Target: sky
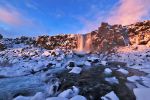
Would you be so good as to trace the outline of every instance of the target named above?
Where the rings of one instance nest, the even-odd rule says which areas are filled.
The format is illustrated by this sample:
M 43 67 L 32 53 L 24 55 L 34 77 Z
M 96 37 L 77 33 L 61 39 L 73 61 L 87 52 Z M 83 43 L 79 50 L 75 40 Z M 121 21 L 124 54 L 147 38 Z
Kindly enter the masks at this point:
M 69 34 L 86 33 L 96 29 L 100 26 L 101 22 L 107 22 L 110 24 L 121 24 L 126 25 L 134 23 L 138 21 L 149 20 L 150 20 L 150 0 L 0 0 L 0 34 L 4 35 L 4 37 L 12 37 L 29 36 L 50 35 L 65 34 Z

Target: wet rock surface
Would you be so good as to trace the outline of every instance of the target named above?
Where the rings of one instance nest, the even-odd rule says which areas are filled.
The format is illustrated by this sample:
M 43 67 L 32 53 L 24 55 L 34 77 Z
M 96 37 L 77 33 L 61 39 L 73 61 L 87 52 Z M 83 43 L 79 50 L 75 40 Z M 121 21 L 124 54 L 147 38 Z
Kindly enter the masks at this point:
M 109 66 L 100 66 L 94 67 L 88 70 L 83 71 L 80 75 L 73 74 L 67 73 L 67 71 L 57 75 L 60 79 L 62 83 L 60 89 L 63 90 L 69 88 L 74 85 L 79 87 L 80 88 L 80 92 L 79 94 L 84 96 L 89 100 L 100 100 L 100 97 L 103 96 L 109 92 L 114 91 L 119 98 L 121 100 L 135 100 L 135 97 L 133 91 L 129 89 L 126 85 L 127 80 L 126 78 L 132 74 L 133 74 L 133 72 L 139 75 L 141 75 L 139 74 L 145 75 L 145 73 L 139 71 L 138 73 L 135 72 L 130 69 L 128 69 L 129 73 L 131 73 L 127 75 L 127 76 L 123 74 L 118 72 L 116 69 L 118 69 L 117 67 L 109 65 L 112 69 L 113 70 L 112 75 L 109 76 L 105 75 L 104 70 L 104 69 L 108 67 Z M 106 76 L 108 78 L 113 76 L 116 77 L 119 81 L 119 83 L 117 84 L 112 84 L 106 81 L 105 80 Z

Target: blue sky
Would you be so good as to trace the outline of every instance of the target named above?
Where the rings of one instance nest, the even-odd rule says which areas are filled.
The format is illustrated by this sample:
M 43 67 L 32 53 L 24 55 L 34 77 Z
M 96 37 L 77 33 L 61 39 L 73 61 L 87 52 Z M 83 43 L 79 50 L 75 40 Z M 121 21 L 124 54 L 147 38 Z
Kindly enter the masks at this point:
M 34 36 L 47 34 L 48 35 L 53 35 L 65 33 L 65 34 L 72 33 L 85 33 L 97 28 L 100 24 L 100 23 L 104 21 L 109 21 L 107 22 L 118 19 L 118 16 L 114 15 L 116 14 L 120 16 L 122 14 L 122 10 L 127 9 L 123 6 L 127 5 L 131 6 L 137 1 L 135 0 L 132 1 L 136 1 L 134 2 L 130 2 L 133 0 L 102 0 L 0 0 L 0 33 L 4 35 L 6 37 L 18 37 L 23 35 L 26 36 Z M 139 12 L 146 11 L 146 12 L 138 14 L 137 16 L 140 16 L 134 21 L 138 20 L 142 20 L 149 19 L 150 14 L 148 14 L 150 10 L 147 7 L 143 9 L 143 5 L 141 8 L 135 9 Z M 121 21 L 116 22 L 113 21 L 112 24 L 117 23 L 126 22 L 128 21 L 122 21 L 123 18 L 119 20 Z M 150 3 L 150 0 L 147 0 L 147 3 Z M 133 14 L 132 13 L 132 18 L 134 14 L 136 16 L 137 13 Z M 121 16 L 121 17 L 127 17 L 125 16 Z M 132 19 L 130 18 L 130 20 L 134 20 Z M 128 12 L 131 13 L 133 12 Z

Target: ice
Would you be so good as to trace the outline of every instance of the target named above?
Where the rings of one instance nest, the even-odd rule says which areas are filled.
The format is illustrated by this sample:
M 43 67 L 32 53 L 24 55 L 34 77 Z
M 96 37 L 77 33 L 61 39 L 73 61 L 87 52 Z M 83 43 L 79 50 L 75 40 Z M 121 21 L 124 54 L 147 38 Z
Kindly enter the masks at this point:
M 116 71 L 123 73 L 122 74 L 128 75 L 130 73 L 126 70 L 121 68 Z
M 131 77 L 127 77 L 127 80 L 131 82 L 137 82 L 135 81 L 142 79 L 138 76 L 129 76 Z
M 112 74 L 112 70 L 109 68 L 105 68 L 104 73 L 107 75 L 111 75 Z
M 62 97 L 51 97 L 49 98 L 45 99 L 47 100 L 69 100 L 69 99 Z
M 13 99 L 14 100 L 31 100 L 31 97 L 19 96 Z
M 142 83 L 146 86 L 150 88 L 150 78 L 148 77 L 141 77 L 142 79 Z
M 111 77 L 109 78 L 105 78 L 105 81 L 109 82 L 111 84 L 119 84 L 119 82 L 117 78 L 115 77 Z
M 150 100 L 150 88 L 136 88 L 133 90 L 136 97 L 136 100 Z
M 80 74 L 82 70 L 82 68 L 78 67 L 73 67 L 73 69 L 68 73 Z
M 70 99 L 71 100 L 87 100 L 84 96 L 78 95 L 75 96 Z
M 74 93 L 74 95 L 78 95 L 79 93 L 79 88 L 78 88 L 75 86 L 71 87 L 74 89 L 72 89 Z
M 115 91 L 111 91 L 111 92 L 100 98 L 103 100 L 119 100 L 119 99 L 114 92 Z
M 72 89 L 68 89 L 64 91 L 59 94 L 58 97 L 71 98 L 73 96 L 73 92 Z
M 77 87 L 73 86 L 72 88 L 74 89 L 68 89 L 60 93 L 58 96 L 59 97 L 72 98 L 74 96 L 78 95 L 79 91 L 79 89 Z
M 32 97 L 31 100 L 45 100 L 46 98 L 45 94 L 41 92 L 39 92 L 35 94 L 36 95 Z
M 107 65 L 107 61 L 101 61 L 101 64 L 105 66 Z
M 85 61 L 84 65 L 90 67 L 91 65 L 92 64 L 88 61 Z

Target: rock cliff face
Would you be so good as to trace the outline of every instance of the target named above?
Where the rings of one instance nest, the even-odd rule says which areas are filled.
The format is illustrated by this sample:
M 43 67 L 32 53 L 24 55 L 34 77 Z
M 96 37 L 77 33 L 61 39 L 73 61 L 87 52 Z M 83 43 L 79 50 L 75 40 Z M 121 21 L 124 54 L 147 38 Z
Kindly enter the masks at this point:
M 70 34 L 68 35 L 64 35 L 50 36 L 39 36 L 36 41 L 36 44 L 39 46 L 41 46 L 47 49 L 51 49 L 50 50 L 58 48 L 65 49 L 73 49 L 77 48 L 77 36 Z
M 110 25 L 107 23 L 102 23 L 98 29 L 89 33 L 85 34 L 70 34 L 51 36 L 39 36 L 37 39 L 28 37 L 23 37 L 14 39 L 4 40 L 7 41 L 12 41 L 12 43 L 18 44 L 23 43 L 36 45 L 47 49 L 52 50 L 58 48 L 70 50 L 84 51 L 91 52 L 103 51 L 110 50 L 115 47 L 122 46 L 139 44 L 137 45 L 146 45 L 150 47 L 150 20 L 147 21 L 139 22 L 137 22 L 137 23 L 125 26 L 119 25 Z M 0 38 L 1 40 L 3 36 L 0 36 Z M 11 44 L 9 43 L 8 43 L 9 45 Z M 1 45 L 2 47 L 2 42 Z
M 148 43 L 150 40 L 150 21 L 143 21 L 145 22 L 140 22 L 127 26 L 127 27 L 129 31 L 128 33 L 130 41 L 130 44 L 134 44 L 143 45 L 150 44 Z
M 126 26 L 118 25 L 110 25 L 107 23 L 102 23 L 100 27 L 96 30 L 86 34 L 68 35 L 47 36 L 39 36 L 36 43 L 41 46 L 42 46 L 47 49 L 61 48 L 68 49 L 75 49 L 81 51 L 103 51 L 111 49 L 117 46 L 121 46 L 137 44 L 142 44 L 146 45 L 146 43 L 149 47 L 150 43 L 149 41 L 150 39 L 150 21 L 146 21 L 142 22 L 138 22 L 134 24 Z

